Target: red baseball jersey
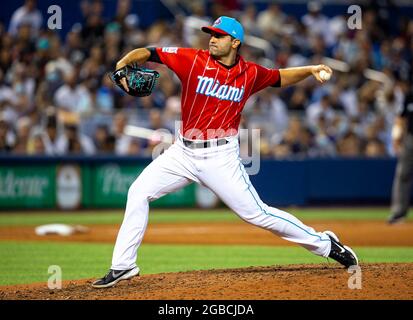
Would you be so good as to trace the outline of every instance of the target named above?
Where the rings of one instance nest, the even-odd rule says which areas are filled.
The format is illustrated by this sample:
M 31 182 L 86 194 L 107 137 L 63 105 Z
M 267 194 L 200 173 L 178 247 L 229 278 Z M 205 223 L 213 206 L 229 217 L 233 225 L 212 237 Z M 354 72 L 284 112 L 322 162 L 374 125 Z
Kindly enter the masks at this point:
M 181 134 L 188 139 L 197 139 L 204 140 L 237 135 L 242 111 L 246 102 L 251 95 L 269 86 L 279 84 L 280 76 L 279 70 L 266 68 L 255 63 L 246 61 L 239 55 L 236 64 L 229 68 L 221 64 L 211 56 L 208 50 L 203 50 L 188 48 L 164 47 L 155 49 L 162 63 L 175 72 L 182 84 L 181 110 L 182 118 Z

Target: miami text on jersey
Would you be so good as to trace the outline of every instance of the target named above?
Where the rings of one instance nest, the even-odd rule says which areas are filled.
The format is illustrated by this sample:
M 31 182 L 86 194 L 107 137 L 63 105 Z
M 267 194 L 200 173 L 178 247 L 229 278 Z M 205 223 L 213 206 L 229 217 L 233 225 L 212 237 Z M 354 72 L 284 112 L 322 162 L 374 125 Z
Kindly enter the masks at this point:
M 215 97 L 222 100 L 227 100 L 237 102 L 241 102 L 244 92 L 244 85 L 240 88 L 235 87 L 226 85 L 220 85 L 219 81 L 214 81 L 214 78 L 206 77 L 202 76 L 198 76 L 198 83 L 196 93 L 201 94 L 208 96 Z

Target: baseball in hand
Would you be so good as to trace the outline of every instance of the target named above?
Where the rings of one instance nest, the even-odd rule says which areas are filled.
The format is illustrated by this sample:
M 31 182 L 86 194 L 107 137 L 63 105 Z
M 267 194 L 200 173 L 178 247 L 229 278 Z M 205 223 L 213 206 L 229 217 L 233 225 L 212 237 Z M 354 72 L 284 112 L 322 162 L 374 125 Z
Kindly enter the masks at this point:
M 321 70 L 319 73 L 320 78 L 325 81 L 328 81 L 331 77 L 331 73 L 324 71 L 326 70 Z

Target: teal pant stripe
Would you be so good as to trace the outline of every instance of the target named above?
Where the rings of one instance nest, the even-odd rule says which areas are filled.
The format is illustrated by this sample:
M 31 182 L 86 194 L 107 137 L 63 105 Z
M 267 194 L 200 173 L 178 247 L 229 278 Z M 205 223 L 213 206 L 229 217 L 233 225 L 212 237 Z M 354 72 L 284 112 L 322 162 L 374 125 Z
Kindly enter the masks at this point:
M 254 195 L 250 189 L 250 185 L 245 178 L 244 173 L 241 166 L 241 162 L 240 160 L 239 165 L 245 184 L 246 183 L 248 187 L 248 190 L 251 194 L 256 203 L 262 212 L 267 215 L 272 216 L 276 218 L 281 219 L 289 223 L 290 223 L 304 231 L 308 234 L 312 236 L 318 237 L 320 240 L 321 241 L 330 241 L 330 239 L 323 239 L 318 235 L 313 234 L 309 232 L 293 222 L 289 220 L 279 216 L 266 212 L 260 205 Z

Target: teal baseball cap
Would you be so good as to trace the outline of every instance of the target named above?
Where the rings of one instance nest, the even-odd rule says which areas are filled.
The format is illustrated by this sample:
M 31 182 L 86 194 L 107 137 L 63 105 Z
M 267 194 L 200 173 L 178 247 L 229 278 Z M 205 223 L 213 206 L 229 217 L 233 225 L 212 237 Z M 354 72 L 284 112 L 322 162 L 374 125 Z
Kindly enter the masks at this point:
M 242 44 L 244 41 L 244 30 L 241 24 L 236 19 L 229 17 L 225 16 L 221 16 L 214 22 L 212 26 L 205 26 L 200 29 L 208 34 L 215 33 L 225 35 L 230 35 L 239 40 Z

